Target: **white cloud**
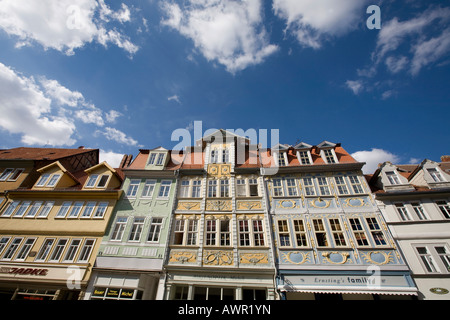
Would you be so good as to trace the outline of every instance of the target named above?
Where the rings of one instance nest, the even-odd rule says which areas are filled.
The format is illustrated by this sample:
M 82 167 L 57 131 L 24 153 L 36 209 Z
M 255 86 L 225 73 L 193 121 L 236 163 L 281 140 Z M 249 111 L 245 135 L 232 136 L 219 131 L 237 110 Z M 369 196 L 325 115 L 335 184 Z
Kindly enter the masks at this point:
M 388 69 L 391 73 L 397 73 L 405 68 L 409 62 L 409 60 L 408 58 L 404 56 L 399 56 L 398 58 L 396 57 L 391 56 L 387 57 L 385 62 Z
M 51 106 L 52 102 L 51 98 L 47 97 L 32 77 L 28 78 L 18 73 L 12 69 L 0 63 L 0 113 L 3 115 L 0 118 L 0 127 L 9 132 L 15 134 L 20 134 L 22 143 L 29 145 L 36 144 L 40 145 L 69 146 L 73 145 L 76 141 L 71 137 L 75 130 L 75 126 L 72 120 L 64 117 L 53 115 Z
M 181 104 L 181 102 L 178 96 L 179 95 L 174 95 L 170 97 L 169 96 L 167 100 L 170 101 L 175 101 L 180 104 Z
M 351 80 L 347 80 L 346 83 L 347 87 L 351 90 L 352 90 L 355 95 L 359 94 L 363 89 L 364 88 L 363 83 L 361 80 L 354 80 L 356 81 Z
M 104 161 L 106 161 L 110 166 L 114 168 L 118 168 L 124 155 L 119 153 L 116 153 L 112 151 L 106 151 L 102 149 L 100 149 L 99 152 L 99 161 L 100 163 Z
M 193 40 L 195 46 L 208 61 L 216 61 L 225 66 L 227 70 L 232 73 L 245 69 L 249 66 L 261 63 L 279 48 L 269 43 L 268 36 L 263 24 L 261 0 L 236 1 L 232 0 L 189 0 L 182 9 L 177 3 L 162 2 L 162 9 L 167 15 L 166 19 L 162 20 L 162 24 L 170 27 L 178 31 L 184 36 Z
M 366 163 L 363 168 L 363 172 L 366 174 L 371 174 L 375 172 L 379 164 L 384 162 L 389 161 L 393 163 L 399 163 L 400 157 L 394 154 L 384 150 L 375 148 L 373 148 L 369 151 L 358 151 L 350 155 L 355 159 L 360 162 L 364 162 Z
M 106 119 L 107 122 L 111 123 L 115 123 L 117 118 L 123 115 L 123 114 L 115 110 L 111 110 L 107 113 L 105 113 Z
M 123 23 L 130 20 L 130 11 L 124 3 L 119 11 L 113 11 L 101 0 L 57 0 L 41 0 L 37 1 L 21 0 L 1 0 L 0 5 L 0 26 L 5 32 L 18 38 L 17 47 L 38 43 L 46 49 L 51 48 L 70 55 L 74 54 L 74 50 L 94 41 L 106 46 L 110 43 L 122 48 L 130 54 L 134 54 L 138 50 L 137 46 L 132 43 L 127 36 L 113 28 L 106 25 L 110 19 Z M 98 12 L 101 19 L 95 17 Z
M 65 87 L 61 85 L 55 80 L 49 80 L 44 77 L 41 77 L 40 82 L 45 90 L 47 95 L 53 99 L 53 100 L 60 105 L 65 105 L 75 107 L 84 102 L 84 97 L 80 92 L 76 91 L 72 91 Z
M 369 2 L 366 0 L 305 0 L 300 1 L 296 0 L 273 0 L 273 9 L 276 15 L 286 21 L 286 31 L 290 31 L 294 34 L 301 45 L 317 49 L 321 47 L 323 42 L 328 38 L 342 35 L 354 29 L 358 26 L 358 21 L 365 17 L 363 8 Z
M 99 133 L 105 136 L 108 140 L 115 141 L 122 144 L 125 144 L 133 146 L 137 145 L 138 142 L 132 138 L 127 136 L 126 134 L 117 129 L 109 127 L 105 127 L 104 131 L 97 130 L 97 133 Z
M 86 109 L 82 109 L 75 111 L 75 116 L 83 122 L 89 124 L 89 123 L 94 124 L 98 126 L 104 126 L 103 113 L 101 110 L 96 108 L 97 109 L 90 110 Z

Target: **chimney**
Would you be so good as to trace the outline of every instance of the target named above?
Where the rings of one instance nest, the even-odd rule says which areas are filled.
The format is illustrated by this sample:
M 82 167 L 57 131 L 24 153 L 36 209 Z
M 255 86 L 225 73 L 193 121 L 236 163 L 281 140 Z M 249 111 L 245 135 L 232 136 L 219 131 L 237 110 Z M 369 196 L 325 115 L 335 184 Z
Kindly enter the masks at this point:
M 82 146 L 79 146 L 78 149 L 84 149 L 86 147 Z
M 444 155 L 442 156 L 441 157 L 441 162 L 450 162 L 450 155 Z

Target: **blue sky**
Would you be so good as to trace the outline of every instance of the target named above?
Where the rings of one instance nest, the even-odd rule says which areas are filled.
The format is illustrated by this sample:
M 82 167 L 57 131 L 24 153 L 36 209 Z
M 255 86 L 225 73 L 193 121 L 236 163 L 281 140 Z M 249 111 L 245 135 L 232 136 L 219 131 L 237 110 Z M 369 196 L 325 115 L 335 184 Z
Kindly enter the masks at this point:
M 0 109 L 3 115 L 0 120 L 1 148 L 24 146 L 73 147 L 83 146 L 101 149 L 102 157 L 116 165 L 122 154 L 137 154 L 139 148 L 174 147 L 179 141 L 170 141 L 173 130 L 186 128 L 192 134 L 194 121 L 201 121 L 203 130 L 212 128 L 237 129 L 278 129 L 281 143 L 294 145 L 301 140 L 315 146 L 324 140 L 339 143 L 359 160 L 368 162 L 365 172 L 373 171 L 377 163 L 388 160 L 397 163 L 416 163 L 426 158 L 439 162 L 441 155 L 448 154 L 450 89 L 450 4 L 441 1 L 285 0 L 262 1 L 202 0 L 168 1 L 149 0 L 127 1 L 89 0 L 1 0 L 0 6 Z M 365 12 L 370 5 L 378 5 L 381 15 L 381 29 L 369 29 L 365 21 L 372 15 Z

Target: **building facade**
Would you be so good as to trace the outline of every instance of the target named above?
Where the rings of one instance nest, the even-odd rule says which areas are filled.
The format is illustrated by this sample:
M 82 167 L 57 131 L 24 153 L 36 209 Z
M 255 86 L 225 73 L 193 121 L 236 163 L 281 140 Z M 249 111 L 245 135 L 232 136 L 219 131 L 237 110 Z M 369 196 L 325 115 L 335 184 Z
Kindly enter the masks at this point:
M 196 142 L 195 146 L 186 148 L 178 175 L 177 201 L 173 213 L 169 245 L 165 268 L 167 275 L 164 299 L 211 300 L 263 300 L 277 299 L 274 287 L 275 269 L 263 180 L 260 174 L 260 164 L 257 146 L 251 145 L 248 139 L 223 130 L 219 130 Z
M 17 300 L 63 300 L 79 299 L 83 297 L 91 274 L 96 255 L 114 206 L 120 195 L 119 188 L 122 182 L 121 176 L 104 162 L 83 170 L 69 171 L 61 162 L 57 161 L 37 170 L 37 179 L 31 187 L 5 191 L 7 201 L 0 213 L 0 294 L 2 298 Z
M 169 150 L 160 147 L 152 150 L 141 149 L 134 161 L 126 160 L 122 168 L 125 178 L 122 188 L 124 193 L 116 206 L 108 228 L 100 247 L 100 253 L 96 260 L 94 271 L 85 299 L 144 300 L 162 299 L 163 295 L 165 276 L 163 269 L 163 262 L 166 252 L 168 232 L 171 221 L 175 192 L 177 184 L 175 173 L 178 166 L 172 162 L 171 154 Z
M 283 299 L 293 300 L 356 299 L 377 299 L 410 297 L 416 295 L 416 289 L 408 268 L 377 207 L 373 197 L 361 171 L 363 163 L 358 163 L 338 144 L 325 141 L 316 146 L 300 143 L 294 147 L 280 144 L 271 149 L 261 153 L 266 172 L 265 177 L 270 205 L 270 213 L 274 240 L 278 274 L 277 279 L 277 287 Z M 274 175 L 269 168 L 279 167 Z
M 381 164 L 374 174 L 367 178 L 372 188 L 379 206 L 392 233 L 399 245 L 412 272 L 413 277 L 419 291 L 419 299 L 432 300 L 450 300 L 450 291 L 450 157 L 443 156 L 440 163 L 425 159 L 420 165 L 397 165 L 387 162 Z

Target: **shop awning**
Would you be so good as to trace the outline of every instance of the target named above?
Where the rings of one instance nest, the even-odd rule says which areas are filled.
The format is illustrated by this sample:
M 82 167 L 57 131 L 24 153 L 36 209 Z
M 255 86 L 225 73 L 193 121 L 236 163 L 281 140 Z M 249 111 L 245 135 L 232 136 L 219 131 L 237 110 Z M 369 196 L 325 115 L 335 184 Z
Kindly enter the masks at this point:
M 390 287 L 388 288 L 384 287 L 379 289 L 366 287 L 344 286 L 337 287 L 335 286 L 307 286 L 279 285 L 278 290 L 282 292 L 315 293 L 345 294 L 368 294 L 391 295 L 417 295 L 417 288 L 413 287 Z

